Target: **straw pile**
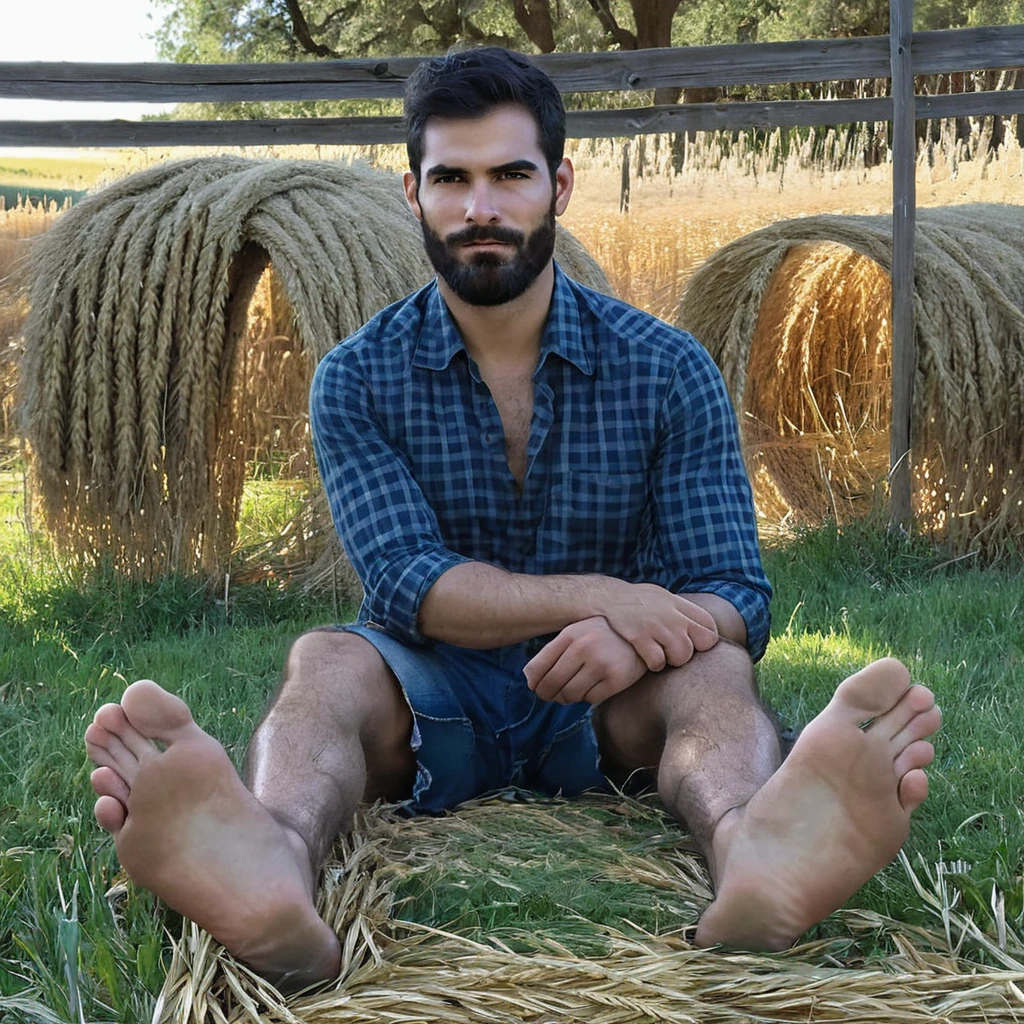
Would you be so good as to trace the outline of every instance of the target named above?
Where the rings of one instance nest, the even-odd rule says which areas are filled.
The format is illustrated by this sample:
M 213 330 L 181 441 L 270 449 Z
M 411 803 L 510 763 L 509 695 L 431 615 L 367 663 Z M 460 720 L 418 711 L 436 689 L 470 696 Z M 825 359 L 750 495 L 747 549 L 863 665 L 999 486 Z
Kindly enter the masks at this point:
M 886 217 L 816 216 L 784 221 L 745 236 L 722 248 L 691 278 L 679 306 L 676 321 L 700 338 L 721 368 L 743 421 L 748 464 L 762 511 L 791 510 L 798 518 L 841 517 L 870 503 L 887 470 L 890 405 L 891 330 L 888 318 L 891 262 L 891 219 Z M 913 429 L 914 502 L 922 526 L 947 540 L 955 553 L 978 550 L 992 554 L 1024 540 L 1024 483 L 1020 475 L 1024 446 L 1024 206 L 981 204 L 918 210 L 915 294 L 917 349 Z
M 340 979 L 316 992 L 285 998 L 238 963 L 196 926 L 186 923 L 153 1019 L 158 1024 L 211 1024 L 224 1021 L 306 1024 L 406 1021 L 421 1024 L 466 1024 L 477 1021 L 618 1024 L 653 1021 L 705 1024 L 829 1021 L 901 1024 L 936 1022 L 1007 1024 L 1024 1016 L 1024 945 L 1010 930 L 999 945 L 953 909 L 956 896 L 941 873 L 911 872 L 923 906 L 937 918 L 934 931 L 855 910 L 840 912 L 848 937 L 807 942 L 778 955 L 725 954 L 692 948 L 692 926 L 711 896 L 701 861 L 679 848 L 675 826 L 647 804 L 611 795 L 572 802 L 543 801 L 515 806 L 495 799 L 465 805 L 449 817 L 400 820 L 378 807 L 366 813 L 326 869 L 318 908 L 343 940 L 343 968 Z M 595 924 L 563 905 L 561 939 L 543 925 L 514 935 L 486 929 L 487 904 L 478 895 L 493 885 L 493 910 L 523 898 L 507 880 L 522 854 L 509 836 L 528 832 L 539 835 L 538 851 L 526 855 L 543 878 L 547 860 L 567 838 L 584 851 L 579 890 L 605 882 L 644 889 L 648 902 L 663 909 L 664 926 L 645 931 L 627 922 Z M 409 899 L 410 879 L 423 878 L 420 893 L 441 887 L 438 870 L 448 871 L 447 884 L 464 886 L 467 905 L 476 899 L 482 926 L 470 934 L 456 922 L 416 920 L 430 899 Z M 857 933 L 885 939 L 892 952 L 881 962 L 868 963 L 855 952 Z M 477 847 L 505 834 L 492 865 L 481 867 Z
M 236 383 L 250 298 L 268 263 L 272 263 L 295 316 L 295 327 L 309 358 L 266 368 L 271 375 L 304 374 L 336 341 L 431 277 L 418 229 L 395 175 L 330 162 L 253 160 L 219 156 L 165 164 L 123 179 L 76 205 L 45 235 L 37 248 L 21 378 L 21 407 L 48 526 L 64 553 L 83 560 L 105 559 L 129 574 L 150 578 L 169 571 L 218 575 L 228 565 L 245 475 L 244 403 Z M 557 255 L 575 277 L 601 287 L 604 276 L 576 242 L 562 233 Z M 326 537 L 334 532 L 321 512 L 312 517 Z

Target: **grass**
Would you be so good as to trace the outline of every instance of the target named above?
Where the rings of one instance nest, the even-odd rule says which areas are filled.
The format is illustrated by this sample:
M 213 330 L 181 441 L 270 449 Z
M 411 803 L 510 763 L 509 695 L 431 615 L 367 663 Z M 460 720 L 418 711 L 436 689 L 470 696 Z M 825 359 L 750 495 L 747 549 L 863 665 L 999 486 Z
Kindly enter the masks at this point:
M 262 583 L 232 584 L 228 601 L 185 579 L 131 587 L 111 574 L 85 579 L 55 563 L 42 542 L 31 543 L 20 522 L 21 476 L 0 473 L 0 1022 L 148 1021 L 180 922 L 146 893 L 124 883 L 109 838 L 95 825 L 81 734 L 99 703 L 117 699 L 128 681 L 149 675 L 187 698 L 200 724 L 223 741 L 236 763 L 274 685 L 290 639 L 309 626 L 344 616 L 330 601 L 304 598 L 280 588 L 272 575 L 281 553 L 267 549 Z M 1003 896 L 1009 926 L 1019 929 L 1024 918 L 1021 741 L 1024 567 L 1018 559 L 988 569 L 956 562 L 922 541 L 902 541 L 873 521 L 807 531 L 784 541 L 773 539 L 764 557 L 775 588 L 773 641 L 758 670 L 763 691 L 785 725 L 800 727 L 823 706 L 838 679 L 875 657 L 893 653 L 936 692 L 945 712 L 928 801 L 917 817 L 906 851 L 915 866 L 944 863 L 962 904 L 991 932 L 993 891 Z M 755 177 L 726 161 L 716 174 L 696 169 L 672 180 L 658 173 L 634 183 L 632 213 L 618 214 L 619 153 L 609 144 L 587 163 L 580 143 L 573 155 L 584 168 L 565 222 L 600 260 L 618 290 L 635 303 L 668 317 L 692 268 L 727 241 L 773 221 L 810 212 L 885 213 L 892 207 L 888 168 L 813 175 L 798 168 Z M 474 842 L 398 883 L 402 915 L 412 920 L 450 925 L 464 934 L 500 936 L 513 947 L 547 935 L 582 953 L 600 947 L 598 925 L 626 920 L 655 931 L 688 911 L 623 878 L 611 881 L 592 866 L 619 851 L 662 849 L 675 835 L 654 815 L 621 827 L 610 821 L 607 846 L 582 847 L 578 838 L 510 826 L 508 818 L 474 833 Z M 978 201 L 1018 202 L 1022 157 L 1018 147 L 990 166 L 919 168 L 918 194 L 922 206 Z M 0 184 L 43 189 L 91 189 L 110 171 L 102 160 L 0 160 Z M 253 553 L 293 511 L 300 486 L 265 476 L 247 489 L 240 547 Z M 854 904 L 912 924 L 929 920 L 921 899 L 897 864 L 863 888 Z M 44 211 L 8 211 L 2 239 L 16 256 L 16 240 L 39 231 Z M 846 948 L 867 959 L 886 956 L 886 939 L 868 934 Z M 138 151 L 118 158 L 141 161 L 184 154 Z M 834 918 L 817 929 L 822 936 L 845 934 Z M 0 278 L 11 263 L 0 257 Z
M 25 155 L 0 157 L 0 184 L 18 186 L 33 190 L 66 190 L 85 191 L 96 185 L 119 159 L 118 153 L 79 151 L 74 157 L 33 157 Z
M 167 933 L 176 934 L 180 921 L 147 894 L 124 883 L 109 838 L 94 825 L 81 733 L 98 704 L 117 699 L 128 680 L 153 676 L 188 699 L 200 724 L 222 740 L 236 763 L 273 687 L 291 638 L 309 626 L 336 618 L 330 603 L 302 598 L 269 582 L 233 587 L 228 602 L 187 580 L 169 579 L 147 586 L 129 585 L 109 575 L 84 580 L 61 569 L 38 542 L 30 548 L 20 517 L 21 476 L 0 474 L 0 880 L 0 1021 L 137 1021 L 147 1020 L 167 966 Z M 906 850 L 912 862 L 955 862 L 953 882 L 982 925 L 991 927 L 992 886 L 1005 896 L 1007 921 L 1016 929 L 1024 916 L 1021 879 L 1024 824 L 1021 818 L 1024 700 L 1018 681 L 1024 645 L 1024 571 L 1017 561 L 988 569 L 952 563 L 924 541 L 899 539 L 870 522 L 811 530 L 766 550 L 766 565 L 776 587 L 773 641 L 759 671 L 763 691 L 785 724 L 800 727 L 822 707 L 838 679 L 873 658 L 894 653 L 936 692 L 946 714 L 928 802 L 918 815 Z M 594 877 L 594 850 L 576 850 L 572 836 L 518 834 L 506 824 L 398 885 L 403 917 L 452 926 L 467 935 L 498 934 L 514 945 L 526 934 L 550 935 L 581 953 L 600 946 L 595 925 L 625 921 L 656 930 L 682 911 L 630 884 Z M 856 905 L 911 923 L 925 923 L 928 915 L 898 864 L 877 876 L 855 899 Z M 673 842 L 659 818 L 610 832 L 608 841 L 646 850 Z M 289 491 L 262 483 L 259 502 L 248 503 L 246 523 L 263 530 L 275 501 L 287 515 Z M 884 956 L 885 943 L 858 939 L 860 956 Z M 822 936 L 843 932 L 834 919 L 819 927 Z

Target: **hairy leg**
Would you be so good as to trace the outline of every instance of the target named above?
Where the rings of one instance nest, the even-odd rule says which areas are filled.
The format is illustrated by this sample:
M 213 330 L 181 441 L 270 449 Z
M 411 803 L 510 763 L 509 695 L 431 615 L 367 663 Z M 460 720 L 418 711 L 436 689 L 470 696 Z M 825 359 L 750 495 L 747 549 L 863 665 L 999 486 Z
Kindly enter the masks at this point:
M 245 782 L 259 801 L 284 825 L 302 836 L 314 868 L 323 863 L 336 836 L 350 827 L 354 811 L 361 800 L 399 800 L 411 795 L 416 760 L 409 746 L 413 720 L 398 683 L 374 647 L 359 636 L 325 628 L 302 635 L 289 652 L 282 683 L 252 737 L 246 757 Z
M 208 930 L 233 953 L 278 985 L 294 988 L 335 975 L 341 962 L 338 939 L 316 914 L 313 901 L 316 870 L 336 832 L 350 821 L 353 808 L 364 791 L 373 797 L 401 783 L 402 770 L 388 763 L 388 750 L 373 745 L 409 732 L 411 717 L 394 680 L 371 645 L 349 633 L 317 632 L 301 637 L 292 650 L 282 685 L 252 744 L 249 774 L 256 792 L 246 789 L 222 746 L 196 725 L 185 703 L 148 680 L 131 684 L 119 704 L 103 705 L 86 731 L 86 747 L 97 768 L 92 775 L 98 823 L 113 834 L 122 866 L 135 881 Z M 407 747 L 394 753 L 398 762 L 412 757 Z
M 684 667 L 646 675 L 638 683 L 601 705 L 595 720 L 602 756 L 618 775 L 648 767 L 657 769 L 657 789 L 666 809 L 686 826 L 708 859 L 714 878 L 716 867 L 712 860 L 712 835 L 719 820 L 732 808 L 745 804 L 778 768 L 781 761 L 779 734 L 776 722 L 759 698 L 749 655 L 741 646 L 722 640 L 709 651 L 697 654 Z

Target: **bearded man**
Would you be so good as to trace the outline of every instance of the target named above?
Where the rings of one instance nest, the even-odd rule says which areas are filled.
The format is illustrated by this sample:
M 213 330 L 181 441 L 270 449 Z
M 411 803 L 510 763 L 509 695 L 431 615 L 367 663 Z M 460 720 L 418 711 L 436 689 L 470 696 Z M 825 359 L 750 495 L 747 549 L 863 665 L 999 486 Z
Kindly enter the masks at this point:
M 126 871 L 273 981 L 291 987 L 334 976 L 340 967 L 339 940 L 313 909 L 316 873 L 361 800 L 400 800 L 410 813 L 438 813 L 489 791 L 512 786 L 565 797 L 608 787 L 650 768 L 665 808 L 688 828 L 708 860 L 717 896 L 697 924 L 697 944 L 781 950 L 830 913 L 896 854 L 927 791 L 926 768 L 940 716 L 931 693 L 888 658 L 840 682 L 829 705 L 806 727 L 784 762 L 774 721 L 759 699 L 753 668 L 768 642 L 770 586 L 761 568 L 753 508 L 732 406 L 718 370 L 697 340 L 655 318 L 569 280 L 553 261 L 555 223 L 574 190 L 562 101 L 552 81 L 523 56 L 488 47 L 424 61 L 409 81 L 406 104 L 410 168 L 403 185 L 438 277 L 419 291 L 384 310 L 324 358 L 312 382 L 311 419 L 318 465 L 339 533 L 366 593 L 356 623 L 307 632 L 291 648 L 280 688 L 252 739 L 244 785 L 222 747 L 194 723 L 185 704 L 149 680 L 133 683 L 120 703 L 102 706 L 86 733 L 99 824 L 112 833 Z

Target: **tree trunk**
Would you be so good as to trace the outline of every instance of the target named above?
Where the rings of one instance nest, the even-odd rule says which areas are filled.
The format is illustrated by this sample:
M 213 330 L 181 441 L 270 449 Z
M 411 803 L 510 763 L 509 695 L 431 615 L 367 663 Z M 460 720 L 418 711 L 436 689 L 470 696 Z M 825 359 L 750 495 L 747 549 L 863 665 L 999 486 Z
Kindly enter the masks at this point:
M 532 43 L 543 53 L 549 53 L 555 51 L 555 45 L 550 6 L 550 0 L 514 0 L 514 17 Z
M 338 58 L 342 56 L 326 46 L 316 42 L 313 38 L 303 12 L 297 0 L 286 0 L 286 7 L 292 20 L 294 38 L 306 52 L 322 58 Z
M 673 20 L 682 0 L 630 0 L 636 26 L 636 48 L 641 49 L 671 46 Z M 674 104 L 679 101 L 681 90 L 674 88 L 660 88 L 655 90 L 654 104 Z

